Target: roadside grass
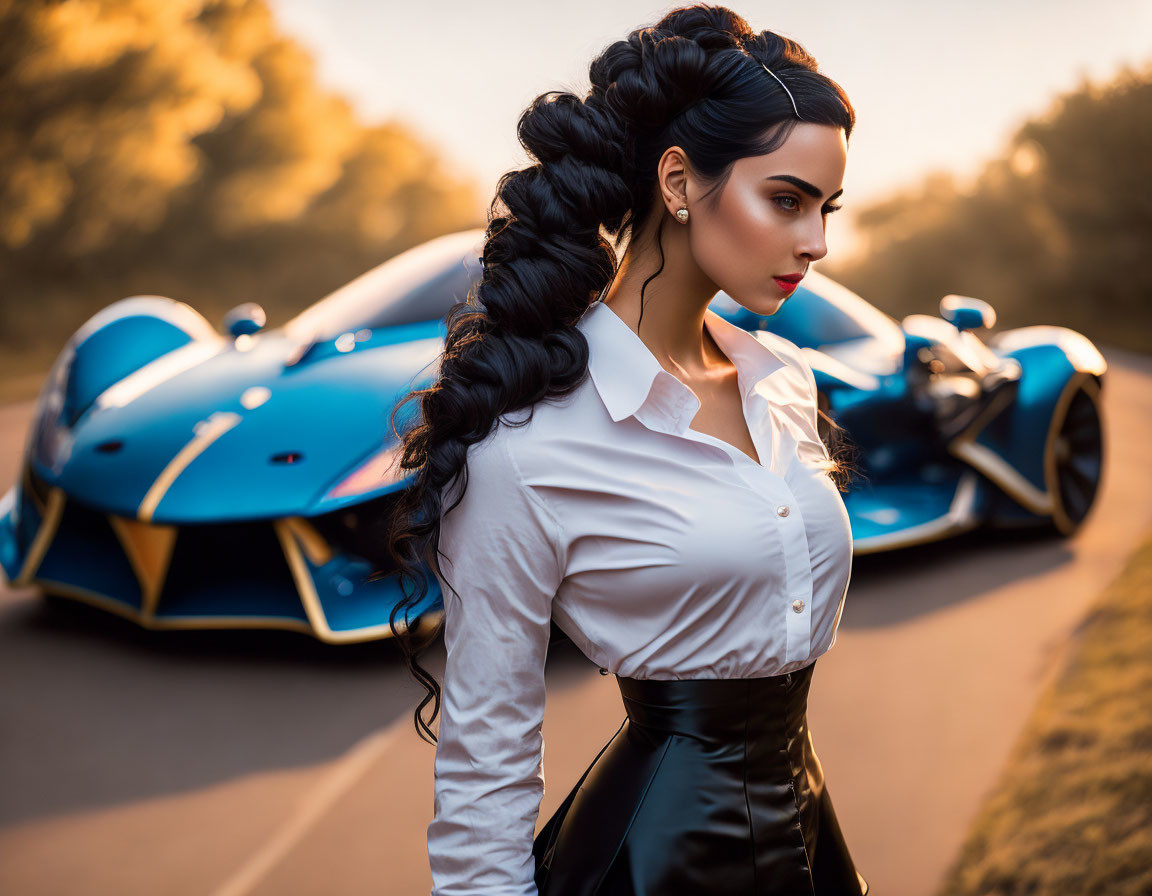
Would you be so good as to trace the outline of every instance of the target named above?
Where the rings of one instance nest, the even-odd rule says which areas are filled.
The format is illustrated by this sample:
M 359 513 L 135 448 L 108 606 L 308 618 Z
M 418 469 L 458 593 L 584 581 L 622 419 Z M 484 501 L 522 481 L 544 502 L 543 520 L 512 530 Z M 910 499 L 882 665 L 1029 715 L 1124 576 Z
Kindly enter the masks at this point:
M 1152 530 L 1119 576 L 1102 594 L 1078 628 L 1064 668 L 1037 703 L 993 791 L 979 811 L 936 896 L 1096 896 L 1147 896 L 1152 893 Z

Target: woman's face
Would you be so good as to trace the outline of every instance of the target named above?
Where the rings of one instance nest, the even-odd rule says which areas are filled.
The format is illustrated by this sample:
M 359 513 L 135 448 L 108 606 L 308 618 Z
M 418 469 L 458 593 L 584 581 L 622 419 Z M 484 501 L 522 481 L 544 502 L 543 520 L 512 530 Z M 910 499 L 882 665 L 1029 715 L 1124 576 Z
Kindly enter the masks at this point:
M 826 217 L 841 192 L 846 163 L 847 145 L 843 129 L 800 121 L 780 148 L 770 154 L 738 160 L 719 195 L 699 200 L 706 188 L 689 179 L 687 198 L 691 215 L 688 236 L 690 250 L 703 273 L 734 300 L 754 313 L 765 315 L 776 313 L 795 287 L 774 278 L 807 273 L 809 265 L 827 254 L 825 235 Z

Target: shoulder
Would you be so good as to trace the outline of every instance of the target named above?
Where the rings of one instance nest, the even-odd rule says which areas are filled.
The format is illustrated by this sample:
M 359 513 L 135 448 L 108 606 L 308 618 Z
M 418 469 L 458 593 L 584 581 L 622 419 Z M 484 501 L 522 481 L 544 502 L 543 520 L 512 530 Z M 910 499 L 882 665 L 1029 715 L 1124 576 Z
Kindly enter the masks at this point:
M 542 580 L 545 576 L 562 575 L 567 549 L 564 528 L 559 517 L 522 470 L 519 462 L 524 449 L 524 431 L 499 423 L 486 437 L 468 446 L 464 465 L 442 494 L 438 548 L 452 562 L 490 564 L 504 576 L 515 575 L 517 570 L 535 580 Z
M 478 508 L 533 508 L 533 512 L 553 516 L 552 510 L 540 492 L 539 485 L 548 479 L 547 472 L 555 470 L 564 444 L 565 433 L 571 433 L 573 426 L 571 409 L 541 400 L 533 406 L 500 415 L 484 438 L 468 446 L 465 462 L 468 504 Z M 459 476 L 446 494 L 445 509 L 451 506 L 463 483 L 463 476 Z
M 578 451 L 590 442 L 603 442 L 612 437 L 613 424 L 589 374 L 572 391 L 562 396 L 543 399 L 532 405 L 502 414 L 495 431 L 488 436 L 501 446 L 500 450 L 515 466 L 527 484 L 550 479 L 557 469 L 571 462 L 573 451 Z
M 455 506 L 456 499 L 466 482 L 466 495 L 469 503 L 483 505 L 499 495 L 506 499 L 512 493 L 520 489 L 519 471 L 509 452 L 508 437 L 504 426 L 496 424 L 484 438 L 467 446 L 464 465 L 445 494 L 444 509 Z

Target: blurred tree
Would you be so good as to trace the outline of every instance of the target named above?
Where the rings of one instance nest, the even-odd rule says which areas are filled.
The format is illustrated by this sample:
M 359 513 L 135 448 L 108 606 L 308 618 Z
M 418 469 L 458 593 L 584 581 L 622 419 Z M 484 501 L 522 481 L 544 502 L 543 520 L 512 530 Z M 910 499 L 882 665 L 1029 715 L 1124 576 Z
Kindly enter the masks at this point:
M 174 190 L 198 180 L 202 162 L 192 139 L 253 106 L 260 94 L 260 77 L 245 60 L 222 55 L 207 30 L 196 26 L 193 18 L 200 4 L 191 0 L 68 0 L 6 0 L 0 10 L 0 209 L 0 243 L 8 254 L 26 249 L 45 256 L 79 256 L 105 249 L 136 234 L 151 232 L 163 223 Z
M 350 106 L 341 98 L 322 91 L 316 84 L 312 60 L 300 46 L 277 34 L 270 14 L 262 2 L 232 2 L 207 3 L 197 23 L 218 38 L 219 49 L 230 57 L 241 56 L 264 89 L 247 114 L 233 116 L 195 141 L 205 161 L 206 174 L 198 188 L 183 197 L 214 235 L 233 237 L 257 231 L 268 224 L 294 221 L 305 212 L 314 198 L 339 180 L 345 161 L 358 142 L 360 127 Z
M 1038 162 L 1031 176 L 1055 223 L 1054 241 L 1059 244 L 1037 296 L 1059 294 L 1061 302 L 1090 310 L 1090 317 L 1109 316 L 1108 325 L 1141 330 L 1149 347 L 1148 325 L 1152 323 L 1152 270 L 1146 262 L 1152 243 L 1152 118 L 1152 66 L 1139 73 L 1127 70 L 1109 86 L 1087 88 L 1062 98 L 1052 116 L 1026 124 L 1016 139 L 1033 144 Z
M 863 249 L 850 259 L 821 267 L 823 271 L 842 280 L 898 318 L 913 312 L 936 314 L 941 296 L 954 293 L 984 297 L 997 308 L 1000 328 L 1039 323 L 1068 325 L 1106 343 L 1152 352 L 1152 269 L 1141 262 L 1152 241 L 1152 192 L 1147 187 L 1152 168 L 1152 64 L 1138 70 L 1125 68 L 1107 85 L 1084 84 L 1056 100 L 1046 113 L 1022 125 L 1010 140 L 1003 157 L 989 161 L 970 187 L 957 184 L 951 175 L 936 173 L 896 197 L 864 208 L 856 217 Z
M 310 55 L 279 32 L 264 0 L 0 0 L 0 267 L 6 282 L 0 294 L 0 346 L 57 345 L 92 312 L 125 294 L 158 293 L 188 301 L 213 318 L 241 300 L 255 299 L 267 307 L 271 325 L 390 255 L 444 232 L 484 223 L 483 205 L 473 186 L 446 169 L 434 150 L 398 123 L 364 126 L 344 99 L 318 87 Z

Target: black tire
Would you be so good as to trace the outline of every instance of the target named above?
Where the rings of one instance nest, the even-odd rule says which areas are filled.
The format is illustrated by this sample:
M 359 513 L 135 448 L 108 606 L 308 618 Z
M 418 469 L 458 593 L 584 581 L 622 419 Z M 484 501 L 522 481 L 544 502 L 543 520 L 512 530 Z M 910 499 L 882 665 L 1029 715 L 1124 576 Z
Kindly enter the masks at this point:
M 1045 468 L 1048 488 L 1053 498 L 1053 514 L 1050 521 L 1051 528 L 1065 536 L 1071 535 L 1081 527 L 1095 503 L 1103 473 L 1104 446 L 1099 384 L 1094 377 L 1086 375 L 1081 379 L 1071 381 L 1057 408 L 1050 427 L 1045 460 Z

